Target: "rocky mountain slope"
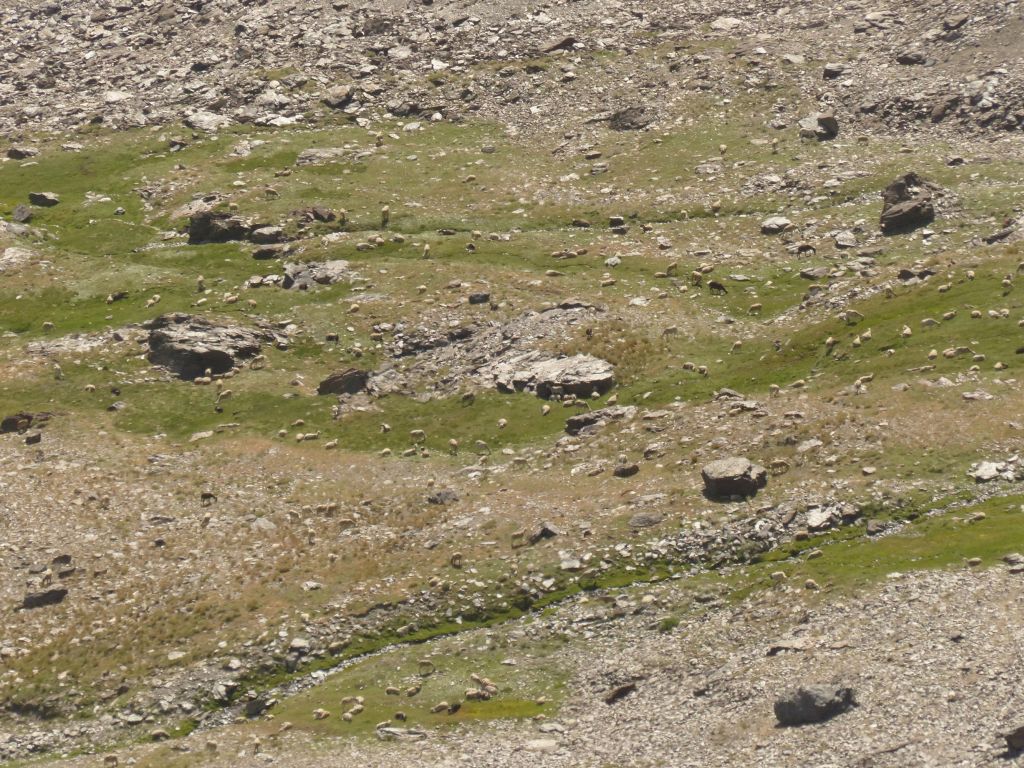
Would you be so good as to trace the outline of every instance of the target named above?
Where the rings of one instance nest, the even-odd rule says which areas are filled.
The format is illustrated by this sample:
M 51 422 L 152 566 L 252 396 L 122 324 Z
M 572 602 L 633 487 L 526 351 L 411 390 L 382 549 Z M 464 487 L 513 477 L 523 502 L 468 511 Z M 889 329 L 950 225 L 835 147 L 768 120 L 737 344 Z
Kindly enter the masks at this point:
M 0 598 L 0 760 L 14 764 L 212 766 L 244 761 L 281 765 L 707 766 L 726 765 L 1022 765 L 1022 626 L 1024 273 L 1024 8 L 1018 3 L 918 3 L 390 2 L 0 2 L 0 132 Z

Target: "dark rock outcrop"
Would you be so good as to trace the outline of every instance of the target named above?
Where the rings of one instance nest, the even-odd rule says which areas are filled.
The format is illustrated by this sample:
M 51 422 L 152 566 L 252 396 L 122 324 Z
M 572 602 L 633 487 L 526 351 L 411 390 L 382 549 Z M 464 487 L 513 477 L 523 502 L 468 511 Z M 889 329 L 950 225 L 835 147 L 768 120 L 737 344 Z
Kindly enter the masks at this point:
M 64 601 L 68 594 L 68 589 L 64 588 L 55 588 L 42 591 L 25 594 L 19 609 L 27 610 L 40 608 L 58 604 Z
M 823 722 L 844 712 L 856 705 L 853 689 L 849 687 L 819 684 L 799 687 L 779 697 L 774 704 L 774 712 L 780 724 L 784 726 L 792 726 Z
M 353 368 L 349 368 L 331 374 L 320 383 L 317 391 L 319 395 L 336 394 L 355 394 L 366 389 L 369 376 L 369 371 Z
M 247 222 L 240 217 L 228 213 L 209 210 L 201 210 L 190 217 L 188 229 L 188 240 L 190 244 L 220 243 L 232 241 L 244 240 L 249 236 L 251 229 Z

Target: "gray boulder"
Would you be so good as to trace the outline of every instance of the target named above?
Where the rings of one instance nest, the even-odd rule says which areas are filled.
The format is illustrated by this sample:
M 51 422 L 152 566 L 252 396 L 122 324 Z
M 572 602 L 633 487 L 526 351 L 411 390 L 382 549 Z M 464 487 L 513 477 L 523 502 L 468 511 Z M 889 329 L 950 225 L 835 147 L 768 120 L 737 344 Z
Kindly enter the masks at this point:
M 620 110 L 611 115 L 609 119 L 609 126 L 612 130 L 621 131 L 641 130 L 651 124 L 654 119 L 654 114 L 644 107 L 636 106 L 638 107 L 631 107 Z
M 183 313 L 168 313 L 142 325 L 150 331 L 148 339 L 149 348 L 148 359 L 152 364 L 166 367 L 182 379 L 191 380 L 203 375 L 207 369 L 216 374 L 226 373 L 236 365 L 259 354 L 262 344 L 279 340 L 272 332 L 240 326 L 216 324 L 204 318 Z
M 801 686 L 780 696 L 774 703 L 774 713 L 781 726 L 794 726 L 824 722 L 856 706 L 854 690 L 848 687 L 826 684 Z
M 799 121 L 800 134 L 802 138 L 807 138 L 825 141 L 837 138 L 839 131 L 839 124 L 834 114 L 830 112 L 823 112 L 808 116 Z
M 249 239 L 254 243 L 264 245 L 278 244 L 287 241 L 287 235 L 281 226 L 264 226 L 252 230 L 249 234 Z
M 637 412 L 637 408 L 633 406 L 610 406 L 605 408 L 589 411 L 569 417 L 566 421 L 565 430 L 567 434 L 575 436 L 588 431 L 592 431 L 603 426 L 609 422 L 614 421 L 633 418 Z
M 742 457 L 732 457 L 712 462 L 702 468 L 701 472 L 707 495 L 713 498 L 753 495 L 767 484 L 767 469 Z
M 317 391 L 319 395 L 333 394 L 337 395 L 344 394 L 355 394 L 366 389 L 368 379 L 370 375 L 368 371 L 354 368 L 349 368 L 331 374 L 320 383 Z
M 511 356 L 490 367 L 490 372 L 493 376 L 498 389 L 505 392 L 520 391 L 531 391 L 544 399 L 565 395 L 589 397 L 593 391 L 602 394 L 610 390 L 615 384 L 614 367 L 607 361 L 587 355 L 578 355 L 545 359 L 538 351 L 530 351 L 522 354 Z
M 771 235 L 778 234 L 792 229 L 794 225 L 788 218 L 781 216 L 774 216 L 764 220 L 761 224 L 761 233 Z
M 349 85 L 342 85 L 331 88 L 323 99 L 324 104 L 333 109 L 342 109 L 349 105 L 354 99 L 356 94 L 355 89 Z
M 934 220 L 935 212 L 933 201 L 934 194 L 939 188 L 923 179 L 914 173 L 908 173 L 892 182 L 882 193 L 883 206 L 880 218 L 880 226 L 884 234 L 891 234 L 908 231 L 929 224 Z
M 332 285 L 336 283 L 351 280 L 355 274 L 350 269 L 348 260 L 332 260 L 326 262 L 290 263 L 285 265 L 281 286 L 286 289 L 308 290 L 316 285 Z
M 190 128 L 207 132 L 216 132 L 231 125 L 234 121 L 229 117 L 203 110 L 196 110 L 184 118 L 184 124 Z

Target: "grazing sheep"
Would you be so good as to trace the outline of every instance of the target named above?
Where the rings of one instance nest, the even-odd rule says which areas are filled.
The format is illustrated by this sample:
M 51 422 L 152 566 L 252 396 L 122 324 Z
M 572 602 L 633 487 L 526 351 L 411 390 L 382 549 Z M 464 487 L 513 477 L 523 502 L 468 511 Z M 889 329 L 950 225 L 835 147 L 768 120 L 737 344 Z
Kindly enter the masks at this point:
M 265 366 L 267 359 L 265 355 L 260 354 L 255 356 L 249 361 L 248 365 L 251 370 L 257 370 L 261 369 Z
M 724 285 L 717 281 L 712 280 L 708 282 L 708 286 L 709 292 L 713 295 L 722 295 L 728 293 Z
M 392 428 L 389 424 L 385 423 L 381 423 L 379 428 L 381 433 L 386 433 L 390 432 Z
M 760 315 L 763 308 L 763 305 L 760 303 L 755 303 L 750 305 L 748 309 L 748 315 Z
M 448 442 L 449 453 L 452 455 L 457 455 L 459 450 L 460 444 L 457 439 L 452 438 Z
M 491 454 L 491 450 L 488 444 L 482 440 L 476 440 L 474 443 L 474 449 L 477 455 Z
M 209 491 L 203 491 L 200 495 L 200 501 L 202 506 L 206 507 L 218 501 L 218 497 L 213 492 Z
M 699 288 L 702 286 L 703 280 L 703 274 L 700 270 L 695 270 L 691 272 L 690 278 L 690 282 L 692 286 Z
M 390 207 L 386 205 L 381 209 L 381 229 L 385 229 L 388 227 L 390 219 Z
M 423 443 L 426 438 L 426 434 L 424 430 L 420 429 L 415 429 L 410 431 L 410 440 L 414 443 Z

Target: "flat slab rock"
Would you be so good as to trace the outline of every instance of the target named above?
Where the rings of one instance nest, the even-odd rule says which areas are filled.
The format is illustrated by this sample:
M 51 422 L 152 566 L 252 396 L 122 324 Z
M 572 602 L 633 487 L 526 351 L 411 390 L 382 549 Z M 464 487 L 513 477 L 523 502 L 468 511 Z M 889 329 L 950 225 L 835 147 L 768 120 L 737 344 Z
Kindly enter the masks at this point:
M 545 399 L 561 393 L 579 396 L 588 396 L 595 392 L 602 394 L 610 390 L 615 383 L 613 366 L 607 361 L 587 355 L 576 355 L 567 357 L 547 358 L 538 351 L 527 351 L 517 355 L 508 357 L 496 363 L 486 372 L 494 381 L 498 389 L 505 392 L 530 391 Z
M 573 437 L 586 431 L 601 427 L 612 421 L 633 419 L 637 413 L 637 408 L 633 406 L 611 406 L 604 408 L 574 415 L 566 420 L 565 432 Z
M 704 466 L 701 471 L 707 495 L 714 498 L 753 495 L 767 484 L 767 470 L 743 457 L 731 457 L 712 462 Z
M 207 369 L 216 374 L 226 373 L 236 365 L 259 354 L 262 345 L 279 341 L 277 335 L 268 330 L 235 325 L 217 324 L 205 318 L 181 313 L 170 313 L 158 317 L 142 325 L 149 331 L 148 343 L 149 347 L 148 359 L 152 364 L 166 367 L 180 378 L 190 380 L 203 375 Z

